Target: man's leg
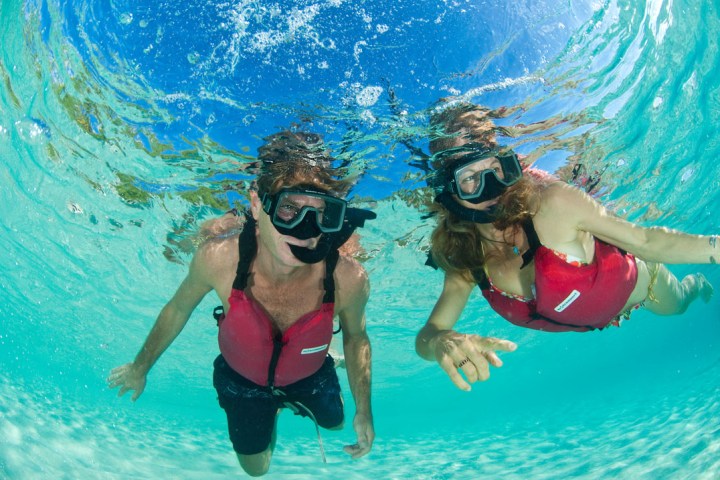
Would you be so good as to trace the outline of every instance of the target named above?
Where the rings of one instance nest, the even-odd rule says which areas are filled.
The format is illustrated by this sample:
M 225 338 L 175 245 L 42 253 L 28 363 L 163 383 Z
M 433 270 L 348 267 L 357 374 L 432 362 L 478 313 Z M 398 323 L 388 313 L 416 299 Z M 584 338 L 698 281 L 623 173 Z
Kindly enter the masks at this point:
M 244 455 L 236 452 L 237 457 L 240 464 L 244 471 L 250 476 L 257 477 L 264 475 L 269 469 L 276 442 L 277 434 L 277 420 L 281 411 L 279 408 L 275 417 L 275 421 L 272 433 L 270 444 L 266 450 L 257 454 Z
M 243 469 L 251 476 L 262 476 L 268 471 L 275 445 L 277 420 L 279 411 L 278 404 L 268 389 L 255 384 L 236 373 L 225 363 L 221 356 L 216 359 L 213 381 L 218 395 L 218 402 L 225 412 L 227 417 L 228 433 L 238 460 Z

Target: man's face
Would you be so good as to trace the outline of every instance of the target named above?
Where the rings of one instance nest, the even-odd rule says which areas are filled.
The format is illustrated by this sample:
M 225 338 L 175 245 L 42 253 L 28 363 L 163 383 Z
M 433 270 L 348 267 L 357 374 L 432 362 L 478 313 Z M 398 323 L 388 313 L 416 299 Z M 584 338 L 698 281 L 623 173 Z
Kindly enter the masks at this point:
M 319 236 L 303 240 L 290 236 L 281 234 L 274 226 L 269 216 L 262 208 L 261 202 L 256 192 L 251 192 L 251 211 L 258 225 L 259 234 L 258 243 L 270 253 L 271 257 L 281 264 L 288 266 L 300 266 L 305 264 L 294 256 L 290 249 L 289 245 L 293 245 L 313 249 L 317 247 Z

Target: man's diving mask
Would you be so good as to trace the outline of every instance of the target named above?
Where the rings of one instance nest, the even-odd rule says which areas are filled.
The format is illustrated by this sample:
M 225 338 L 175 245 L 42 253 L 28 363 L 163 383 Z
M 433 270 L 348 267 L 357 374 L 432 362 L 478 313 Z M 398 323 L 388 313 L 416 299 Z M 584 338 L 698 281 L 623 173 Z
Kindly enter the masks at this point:
M 471 143 L 457 148 L 444 151 L 439 156 L 449 165 L 445 171 L 444 186 L 446 190 L 463 200 L 476 204 L 484 202 L 498 197 L 510 186 L 516 183 L 522 176 L 522 169 L 516 154 L 511 150 L 491 149 L 484 145 Z
M 321 191 L 305 187 L 284 188 L 273 195 L 266 193 L 262 195 L 262 206 L 265 213 L 269 215 L 272 223 L 281 234 L 290 236 L 303 240 L 316 237 L 324 233 L 334 233 L 340 231 L 343 226 L 347 205 L 346 201 Z

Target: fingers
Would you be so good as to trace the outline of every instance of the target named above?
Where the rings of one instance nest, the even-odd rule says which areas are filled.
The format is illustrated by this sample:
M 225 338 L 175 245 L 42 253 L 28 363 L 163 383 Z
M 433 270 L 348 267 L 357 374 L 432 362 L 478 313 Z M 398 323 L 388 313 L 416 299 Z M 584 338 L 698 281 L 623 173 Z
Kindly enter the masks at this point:
M 517 345 L 509 341 L 490 337 L 486 338 L 475 335 L 457 334 L 450 346 L 446 344 L 439 363 L 457 387 L 468 392 L 472 383 L 489 380 L 490 374 L 490 365 L 497 368 L 502 366 L 503 362 L 496 353 L 496 350 L 510 352 L 516 350 Z M 460 372 L 465 375 L 466 381 L 461 377 Z
M 484 352 L 484 356 L 491 365 L 498 368 L 502 366 L 503 364 L 502 360 L 498 357 L 496 353 L 492 351 L 488 351 L 490 352 Z
M 353 458 L 351 459 L 357 459 L 367 454 L 371 449 L 375 434 L 372 425 L 372 421 L 368 416 L 358 414 L 354 421 L 354 425 L 357 436 L 357 443 L 351 445 L 347 445 L 342 449 Z
M 453 361 L 449 355 L 444 355 L 439 361 L 440 366 L 444 370 L 456 387 L 464 391 L 470 391 L 471 387 L 469 383 L 465 381 L 459 373 L 455 363 Z
M 122 397 L 126 392 L 133 391 L 131 398 L 133 402 L 137 400 L 144 390 L 145 384 L 144 378 L 136 378 L 132 370 L 132 364 L 126 364 L 112 370 L 106 380 L 110 389 L 120 387 L 117 396 Z
M 510 352 L 517 350 L 517 345 L 513 342 L 506 340 L 499 339 L 491 337 L 486 337 L 474 336 L 478 342 L 482 351 L 493 350 L 497 350 L 501 351 Z
M 108 387 L 112 389 L 122 384 L 123 383 L 123 379 L 122 375 L 116 374 L 111 374 L 106 380 L 108 384 Z
M 367 454 L 370 450 L 370 446 L 366 444 L 355 444 L 353 445 L 348 445 L 343 448 L 344 452 L 350 455 L 352 459 L 357 459 Z
M 106 378 L 109 388 L 114 388 L 123 383 L 129 367 L 128 364 L 126 364 L 112 369 L 108 377 Z
M 143 392 L 143 389 L 136 389 L 133 394 L 131 398 L 131 401 L 135 402 Z

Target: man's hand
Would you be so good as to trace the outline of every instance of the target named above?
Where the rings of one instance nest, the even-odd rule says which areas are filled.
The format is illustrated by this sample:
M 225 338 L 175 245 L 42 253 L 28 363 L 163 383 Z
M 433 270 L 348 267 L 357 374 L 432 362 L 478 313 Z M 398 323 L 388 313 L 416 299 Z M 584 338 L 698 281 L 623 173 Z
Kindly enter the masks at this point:
M 485 381 L 490 377 L 489 366 L 501 367 L 503 363 L 495 352 L 500 351 L 512 352 L 518 348 L 516 344 L 507 340 L 460 333 L 451 330 L 439 331 L 433 341 L 436 360 L 452 381 L 460 390 L 471 391 L 470 384 L 479 381 Z M 464 373 L 467 381 L 460 375 L 459 370 Z
M 134 363 L 128 363 L 112 370 L 107 379 L 109 388 L 121 387 L 117 396 L 121 396 L 130 390 L 134 390 L 131 400 L 134 402 L 143 392 L 146 384 L 146 375 L 137 371 Z
M 357 444 L 345 446 L 343 450 L 354 459 L 357 459 L 367 454 L 370 450 L 375 437 L 372 418 L 371 416 L 363 414 L 356 414 L 353 422 L 353 426 L 357 435 Z

